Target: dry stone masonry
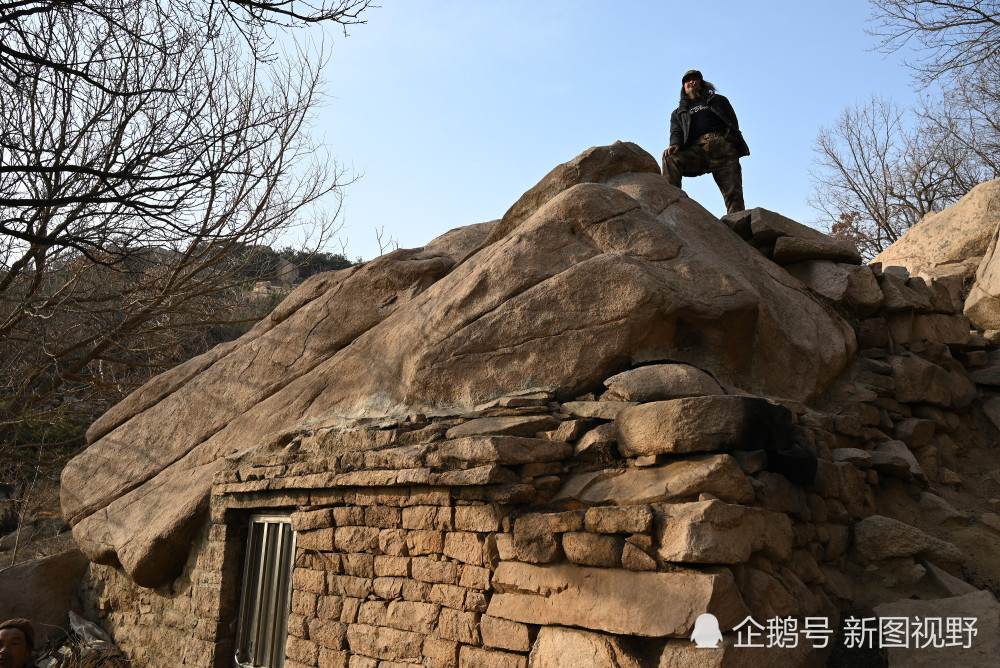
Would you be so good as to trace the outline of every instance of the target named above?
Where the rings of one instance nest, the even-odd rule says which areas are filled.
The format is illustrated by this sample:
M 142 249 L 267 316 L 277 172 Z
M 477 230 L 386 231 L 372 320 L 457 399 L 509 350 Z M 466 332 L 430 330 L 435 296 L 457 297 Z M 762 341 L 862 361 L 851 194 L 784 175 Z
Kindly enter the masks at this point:
M 458 230 L 417 251 L 404 251 L 306 283 L 246 337 L 181 366 L 126 400 L 91 429 L 92 445 L 63 474 L 63 507 L 79 544 L 93 561 L 82 591 L 86 612 L 108 629 L 137 665 L 227 667 L 232 664 L 248 520 L 254 512 L 286 513 L 296 534 L 286 668 L 506 668 L 838 665 L 844 619 L 861 614 L 950 615 L 980 619 L 974 652 L 947 646 L 932 653 L 889 651 L 890 665 L 987 665 L 1000 623 L 991 589 L 1000 584 L 1000 513 L 1000 476 L 991 477 L 1000 417 L 1000 333 L 971 329 L 960 284 L 899 266 L 864 264 L 854 248 L 762 208 L 716 219 L 656 174 L 656 161 L 631 143 L 595 148 L 550 173 L 495 223 Z M 747 619 L 828 619 L 827 647 L 808 642 L 762 650 L 737 646 L 735 628 Z M 690 638 L 699 614 L 715 614 L 725 639 L 717 650 L 696 649 Z

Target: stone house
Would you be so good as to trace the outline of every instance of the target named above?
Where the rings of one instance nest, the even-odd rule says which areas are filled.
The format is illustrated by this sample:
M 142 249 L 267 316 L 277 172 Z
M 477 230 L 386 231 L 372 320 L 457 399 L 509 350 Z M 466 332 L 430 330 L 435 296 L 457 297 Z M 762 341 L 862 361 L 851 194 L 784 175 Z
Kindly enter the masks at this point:
M 994 572 L 971 548 L 991 540 L 969 517 L 986 516 L 977 485 L 997 432 L 982 408 L 1000 382 L 994 339 L 971 331 L 959 297 L 947 284 L 865 264 L 851 247 L 760 208 L 718 221 L 659 177 L 655 160 L 632 144 L 593 149 L 549 174 L 498 222 L 460 229 L 427 246 L 305 282 L 271 317 L 241 339 L 178 368 L 134 394 L 92 428 L 91 447 L 63 473 L 63 511 L 92 564 L 82 586 L 85 613 L 108 630 L 136 666 L 315 668 L 669 666 L 825 665 L 858 608 L 889 617 L 904 601 L 944 606 L 1000 627 L 997 604 L 983 584 Z M 714 614 L 724 641 L 711 650 L 690 642 L 697 619 Z M 968 646 L 944 646 L 933 660 L 969 661 Z M 755 626 L 774 647 L 754 645 Z

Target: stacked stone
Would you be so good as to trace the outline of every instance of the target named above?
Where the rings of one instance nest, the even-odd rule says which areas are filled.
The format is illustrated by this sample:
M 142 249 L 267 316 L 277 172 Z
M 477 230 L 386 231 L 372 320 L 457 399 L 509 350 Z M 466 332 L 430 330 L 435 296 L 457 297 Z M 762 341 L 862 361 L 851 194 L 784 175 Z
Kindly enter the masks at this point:
M 757 208 L 723 216 L 722 221 L 748 243 L 769 259 L 780 265 L 789 266 L 808 260 L 819 260 L 831 263 L 844 263 L 848 265 L 861 265 L 862 259 L 856 247 L 851 243 L 833 238 L 774 212 L 761 208 Z
M 873 514 L 872 488 L 882 472 L 902 470 L 891 456 L 883 463 L 868 440 L 875 431 L 853 416 L 821 412 L 787 401 L 795 425 L 773 424 L 747 441 L 748 422 L 768 401 L 728 393 L 707 373 L 686 364 L 652 364 L 608 378 L 606 393 L 559 404 L 545 391 L 505 397 L 466 416 L 409 420 L 303 433 L 283 442 L 280 452 L 264 452 L 215 478 L 210 525 L 175 593 L 150 597 L 160 608 L 148 611 L 145 621 L 186 633 L 184 657 L 191 665 L 222 666 L 232 654 L 232 640 L 220 623 L 234 616 L 239 568 L 239 529 L 248 511 L 289 509 L 298 540 L 287 651 L 289 668 L 340 666 L 554 666 L 555 656 L 585 648 L 625 665 L 635 660 L 623 638 L 639 638 L 669 666 L 687 662 L 694 617 L 709 610 L 727 630 L 749 615 L 761 621 L 777 617 L 837 616 L 829 596 L 841 596 L 826 574 L 845 569 L 851 543 L 849 523 Z M 767 451 L 783 429 L 792 429 L 793 440 L 818 456 L 816 479 L 803 487 L 768 469 Z M 946 545 L 923 539 L 910 557 L 955 555 Z M 176 665 L 176 658 L 147 649 L 147 666 Z M 803 653 L 783 658 L 787 665 L 810 665 L 819 655 Z M 880 558 L 878 538 L 863 541 L 866 558 Z M 158 648 L 162 642 L 136 637 L 135 647 Z M 922 423 L 899 427 L 919 433 Z M 368 448 L 343 452 L 345 444 Z M 108 617 L 111 626 L 128 624 Z
M 861 354 L 853 372 L 831 395 L 831 403 L 842 405 L 837 409 L 857 416 L 862 428 L 862 441 L 871 452 L 870 468 L 880 474 L 915 481 L 925 489 L 928 483 L 954 484 L 959 480 L 953 470 L 959 448 L 950 436 L 968 421 L 968 411 L 978 394 L 973 380 L 975 369 L 987 361 L 988 340 L 970 331 L 968 319 L 961 313 L 960 302 L 943 283 L 909 276 L 904 268 L 871 266 L 883 298 L 877 309 L 858 321 L 857 328 Z
M 762 450 L 732 449 L 752 445 L 746 441 L 747 417 L 761 409 L 761 399 L 729 395 L 705 373 L 682 363 L 644 366 L 605 381 L 609 389 L 597 400 L 570 402 L 562 405 L 570 420 L 614 419 L 587 432 L 577 441 L 575 467 L 610 431 L 617 460 L 613 466 L 569 474 L 550 505 L 587 509 L 524 515 L 515 519 L 513 536 L 497 538 L 503 562 L 494 579 L 495 594 L 488 612 L 551 628 L 556 625 L 587 628 L 602 634 L 639 636 L 661 652 L 661 665 L 683 665 L 690 660 L 691 616 L 674 627 L 658 626 L 662 605 L 640 603 L 643 591 L 657 592 L 651 598 L 682 602 L 680 609 L 714 612 L 727 630 L 749 615 L 762 621 L 781 616 L 837 615 L 824 590 L 824 567 L 840 566 L 850 544 L 848 522 L 871 513 L 871 493 L 866 476 L 850 462 L 833 462 L 806 425 L 794 427 L 796 438 L 817 451 L 821 458 L 817 480 L 803 488 L 766 469 L 768 455 Z M 586 600 L 554 606 L 549 591 L 591 591 L 593 582 L 602 583 L 592 567 L 601 567 L 608 580 L 624 591 L 622 600 L 594 585 L 594 600 L 607 599 L 607 617 L 595 620 L 586 616 L 594 606 Z M 837 417 L 789 404 L 813 422 L 835 424 Z M 803 654 L 783 657 L 787 665 L 806 665 L 820 656 Z M 770 447 L 779 434 L 764 434 L 757 447 Z M 723 575 L 709 586 L 700 580 Z
M 832 461 L 818 425 L 839 425 L 857 435 L 856 422 L 790 405 L 801 414 L 797 435 L 822 455 L 817 480 L 805 489 L 768 470 L 763 450 L 732 450 L 744 441 L 748 416 L 760 410 L 762 399 L 730 395 L 709 375 L 684 363 L 642 366 L 607 380 L 607 392 L 558 405 L 544 392 L 505 397 L 466 416 L 427 420 L 419 415 L 404 423 L 300 435 L 298 445 L 218 475 L 213 492 L 213 517 L 220 522 L 242 508 L 293 506 L 298 543 L 288 655 L 290 666 L 513 666 L 546 665 L 570 643 L 625 660 L 630 655 L 621 637 L 641 637 L 668 661 L 683 661 L 695 615 L 711 610 L 728 630 L 744 619 L 833 613 L 823 589 L 823 566 L 842 561 L 849 544 L 847 522 L 871 513 L 869 480 L 853 461 Z M 370 449 L 317 458 L 317 451 L 339 451 L 345 441 L 369 443 Z M 767 433 L 754 447 L 769 447 Z
M 925 489 L 929 483 L 960 484 L 960 477 L 953 471 L 959 449 L 951 436 L 968 420 L 968 410 L 980 388 L 1000 387 L 1000 356 L 994 362 L 986 351 L 1000 336 L 987 337 L 970 331 L 969 319 L 962 313 L 964 285 L 952 276 L 938 280 L 912 276 L 901 266 L 861 265 L 830 238 L 763 208 L 725 216 L 724 222 L 844 316 L 854 326 L 861 353 L 850 370 L 824 397 L 823 407 L 837 416 L 835 425 L 817 425 L 836 462 L 851 459 L 875 483 L 881 475 L 912 481 Z M 794 237 L 817 242 L 812 255 L 775 256 L 774 241 Z M 985 407 L 1000 427 L 1000 398 Z M 868 455 L 857 456 L 854 449 L 868 450 Z
M 83 617 L 96 621 L 115 638 L 115 642 L 135 666 L 195 666 L 207 668 L 216 665 L 231 665 L 215 662 L 217 658 L 232 656 L 232 638 L 219 644 L 220 632 L 226 625 L 220 620 L 232 620 L 235 615 L 238 592 L 230 580 L 223 589 L 224 569 L 238 563 L 243 546 L 234 528 L 221 524 L 208 524 L 196 541 L 183 575 L 170 586 L 154 589 L 139 587 L 117 568 L 91 564 L 89 577 L 84 580 L 80 598 L 84 602 Z
M 873 513 L 873 490 L 895 490 L 913 497 L 924 517 L 938 526 L 967 524 L 972 519 L 935 494 L 934 485 L 961 486 L 965 481 L 956 472 L 964 443 L 973 440 L 969 430 L 977 418 L 972 409 L 978 393 L 989 392 L 996 352 L 988 352 L 1000 339 L 996 334 L 971 331 L 969 320 L 962 312 L 963 285 L 958 281 L 911 277 L 905 268 L 875 264 L 853 268 L 815 259 L 785 268 L 844 315 L 855 327 L 861 355 L 825 396 L 822 405 L 827 414 L 804 411 L 799 422 L 808 426 L 821 455 L 820 470 L 849 462 L 863 476 L 868 490 L 863 498 L 859 484 L 847 497 L 846 516 L 864 518 L 852 532 L 853 561 L 866 566 L 866 582 L 905 589 L 932 598 L 968 595 L 976 590 L 951 574 L 961 573 L 962 554 L 954 545 L 937 539 L 913 526 Z M 832 574 L 823 587 L 833 599 L 864 605 L 889 595 L 872 584 L 867 592 L 845 585 L 845 579 Z M 989 524 L 990 513 L 979 519 Z
M 175 630 L 184 662 L 204 666 L 228 665 L 233 639 L 219 623 L 235 616 L 240 524 L 253 509 L 290 510 L 298 541 L 287 652 L 289 668 L 341 666 L 544 666 L 581 650 L 622 665 L 642 665 L 623 639 L 635 638 L 666 667 L 691 661 L 689 636 L 697 613 L 714 612 L 725 630 L 744 620 L 816 616 L 837 620 L 837 604 L 856 600 L 841 584 L 853 561 L 893 565 L 893 577 L 911 586 L 937 564 L 956 570 L 961 558 L 954 547 L 875 512 L 875 488 L 887 477 L 912 487 L 938 513 L 948 505 L 926 489 L 934 480 L 947 480 L 950 437 L 975 391 L 961 362 L 983 363 L 985 338 L 971 336 L 939 288 L 887 271 L 812 258 L 788 266 L 800 277 L 842 275 L 843 294 L 826 289 L 825 299 L 855 321 L 863 354 L 816 409 L 785 400 L 765 400 L 722 385 L 709 374 L 688 364 L 648 364 L 608 378 L 605 392 L 558 404 L 550 390 L 530 390 L 495 400 L 467 414 L 365 422 L 286 435 L 214 479 L 211 521 L 187 570 L 170 593 L 151 595 L 141 624 L 109 609 L 103 619 L 150 666 L 177 665 L 176 656 L 161 650 L 164 629 Z M 767 461 L 787 429 L 791 440 L 818 458 L 814 481 L 794 485 Z M 804 647 L 781 658 L 785 665 L 819 664 L 823 656 Z M 774 404 L 789 409 L 792 424 L 754 422 Z M 736 660 L 731 637 L 724 660 Z
M 497 505 L 456 505 L 446 488 L 413 488 L 390 490 L 344 489 L 342 504 L 296 512 L 292 516 L 292 527 L 297 533 L 297 551 L 286 666 L 379 666 L 423 665 L 426 659 L 434 665 L 456 665 L 463 646 L 480 646 L 479 618 L 485 607 L 496 550 L 492 536 L 500 529 L 501 516 Z
M 531 504 L 552 494 L 564 461 L 573 452 L 566 442 L 528 436 L 558 428 L 560 421 L 550 415 L 551 392 L 530 392 L 499 399 L 463 417 L 433 420 L 415 415 L 405 422 L 307 433 L 281 455 L 259 455 L 245 467 L 218 474 L 213 492 L 213 517 L 220 527 L 233 523 L 233 513 L 257 507 L 295 507 L 291 520 L 297 543 L 286 666 L 489 666 L 525 665 L 537 628 L 500 619 L 483 619 L 492 589 L 491 578 L 499 560 L 496 538 L 510 532 L 510 504 Z M 315 454 L 361 443 L 370 448 L 323 458 Z

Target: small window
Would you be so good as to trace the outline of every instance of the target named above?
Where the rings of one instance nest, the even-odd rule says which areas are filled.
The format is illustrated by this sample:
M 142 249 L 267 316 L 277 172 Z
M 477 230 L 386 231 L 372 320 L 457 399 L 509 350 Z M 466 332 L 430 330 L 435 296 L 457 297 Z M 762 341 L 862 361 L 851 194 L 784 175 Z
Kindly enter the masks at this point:
M 291 599 L 291 578 L 294 561 L 295 539 L 288 516 L 272 515 L 254 515 L 250 521 L 242 586 L 235 663 L 239 668 L 281 668 L 284 664 L 287 623 Z

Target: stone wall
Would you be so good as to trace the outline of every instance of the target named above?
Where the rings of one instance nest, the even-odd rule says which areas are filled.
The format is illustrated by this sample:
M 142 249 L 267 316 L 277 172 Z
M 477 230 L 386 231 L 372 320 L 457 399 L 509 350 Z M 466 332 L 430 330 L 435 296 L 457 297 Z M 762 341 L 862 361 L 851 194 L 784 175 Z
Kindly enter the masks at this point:
M 241 510 L 295 508 L 291 517 L 298 541 L 288 645 L 288 666 L 508 666 L 549 665 L 571 648 L 604 653 L 625 665 L 646 660 L 684 662 L 694 619 L 704 611 L 714 612 L 727 630 L 750 614 L 762 620 L 775 616 L 838 615 L 823 588 L 823 566 L 840 567 L 850 544 L 848 521 L 872 513 L 871 483 L 878 475 L 852 461 L 833 461 L 826 441 L 855 442 L 859 421 L 796 407 L 797 433 L 821 454 L 816 479 L 804 488 L 769 470 L 764 450 L 731 450 L 748 409 L 759 410 L 761 399 L 716 393 L 662 400 L 663 386 L 687 395 L 693 383 L 703 391 L 715 382 L 688 365 L 666 364 L 639 368 L 630 375 L 660 374 L 653 402 L 623 400 L 620 394 L 639 394 L 627 373 L 610 381 L 606 401 L 590 397 L 560 404 L 544 392 L 508 397 L 471 415 L 302 433 L 275 453 L 263 453 L 216 477 L 212 516 L 235 524 Z M 624 439 L 621 434 L 664 423 L 662 412 L 681 402 L 689 416 L 692 404 L 704 404 L 715 418 L 717 437 L 688 438 L 687 452 L 670 451 L 670 434 Z M 794 653 L 787 665 L 807 665 L 823 654 Z M 359 446 L 363 451 L 321 456 Z M 672 436 L 680 443 L 689 423 Z
M 168 586 L 150 589 L 137 586 L 119 568 L 92 564 L 81 586 L 81 598 L 84 602 L 83 617 L 96 621 L 109 632 L 134 666 L 161 668 L 183 665 L 187 666 L 231 668 L 232 632 L 227 627 L 235 613 L 239 587 L 230 578 L 239 576 L 237 563 L 243 549 L 240 525 L 233 523 L 232 530 L 224 523 L 206 525 L 192 546 L 191 555 L 182 574 Z

